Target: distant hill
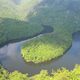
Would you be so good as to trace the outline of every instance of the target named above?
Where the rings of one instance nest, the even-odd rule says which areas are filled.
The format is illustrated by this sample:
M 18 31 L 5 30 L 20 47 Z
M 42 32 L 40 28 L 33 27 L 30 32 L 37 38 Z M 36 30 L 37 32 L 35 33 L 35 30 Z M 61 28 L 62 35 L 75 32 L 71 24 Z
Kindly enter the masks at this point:
M 42 1 L 40 0 L 0 0 L 0 17 L 4 18 L 8 18 L 21 19 L 19 20 L 23 19 L 23 20 L 27 17 L 29 13 L 34 11 L 33 8 Z

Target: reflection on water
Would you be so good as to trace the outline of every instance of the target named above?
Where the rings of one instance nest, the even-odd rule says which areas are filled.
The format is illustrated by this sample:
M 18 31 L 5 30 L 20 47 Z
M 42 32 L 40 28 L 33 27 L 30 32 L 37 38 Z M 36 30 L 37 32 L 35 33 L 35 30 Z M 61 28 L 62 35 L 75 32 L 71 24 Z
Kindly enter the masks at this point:
M 75 64 L 80 64 L 80 33 L 78 32 L 79 33 L 75 33 L 73 36 L 73 40 L 71 49 L 65 54 L 61 57 L 55 60 L 53 60 L 49 62 L 39 64 L 29 63 L 24 63 L 26 62 L 22 59 L 21 54 L 21 47 L 22 43 L 26 42 L 24 41 L 19 42 L 15 43 L 12 43 L 5 46 L 0 49 L 0 60 L 2 64 L 4 67 L 5 68 L 9 70 L 7 71 L 11 71 L 9 72 L 16 70 L 18 70 L 24 73 L 29 73 L 27 74 L 32 75 L 40 72 L 41 69 L 45 69 L 49 71 L 50 72 L 51 72 L 53 68 L 55 70 L 61 67 L 65 67 L 69 69 L 72 69 L 73 68 Z

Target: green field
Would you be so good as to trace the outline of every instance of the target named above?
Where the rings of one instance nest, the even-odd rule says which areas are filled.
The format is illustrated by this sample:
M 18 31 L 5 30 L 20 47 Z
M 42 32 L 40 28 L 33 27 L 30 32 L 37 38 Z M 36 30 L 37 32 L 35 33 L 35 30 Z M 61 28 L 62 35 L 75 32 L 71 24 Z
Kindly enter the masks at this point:
M 33 36 L 38 33 L 42 31 L 43 29 L 44 28 L 37 24 L 31 24 L 24 21 L 17 20 L 11 19 L 6 18 L 6 19 L 1 18 L 0 29 L 0 45 L 3 44 L 7 42 L 13 41 L 21 39 L 23 40 L 27 38 L 28 37 Z M 37 29 L 35 32 L 35 27 Z

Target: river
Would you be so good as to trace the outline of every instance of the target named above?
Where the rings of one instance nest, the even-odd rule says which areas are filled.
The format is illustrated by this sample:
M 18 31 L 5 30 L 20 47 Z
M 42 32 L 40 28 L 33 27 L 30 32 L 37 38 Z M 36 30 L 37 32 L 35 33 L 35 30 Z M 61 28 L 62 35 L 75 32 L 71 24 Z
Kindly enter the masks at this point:
M 51 69 L 56 70 L 59 68 L 64 67 L 70 69 L 70 70 L 74 68 L 73 67 L 76 65 L 74 64 L 80 64 L 80 32 L 77 32 L 73 34 L 73 39 L 71 48 L 62 56 L 54 60 L 49 61 L 49 62 L 37 64 L 31 63 L 26 63 L 21 56 L 21 46 L 25 41 L 29 40 L 29 39 L 22 41 L 11 43 L 6 44 L 6 45 L 1 48 L 0 49 L 0 62 L 4 68 L 5 68 L 10 72 L 15 71 L 13 70 L 17 70 L 23 73 L 28 73 L 30 76 L 38 73 L 43 69 L 48 70 L 48 72 L 50 72 L 53 70 Z M 45 30 L 45 33 L 53 32 L 51 31 L 52 29 L 53 28 L 49 29 L 47 25 L 48 30 L 46 30 L 46 29 L 41 32 L 43 33 Z M 40 33 L 41 34 L 36 36 L 38 36 L 43 35 Z

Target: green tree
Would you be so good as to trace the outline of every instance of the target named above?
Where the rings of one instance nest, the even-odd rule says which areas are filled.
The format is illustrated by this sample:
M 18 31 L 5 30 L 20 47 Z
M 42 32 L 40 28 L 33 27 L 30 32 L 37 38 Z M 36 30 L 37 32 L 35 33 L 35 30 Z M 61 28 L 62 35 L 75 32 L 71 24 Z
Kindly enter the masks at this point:
M 13 71 L 15 72 L 10 73 L 9 78 L 11 80 L 29 80 L 29 77 L 28 79 L 27 74 L 23 74 L 17 71 Z

